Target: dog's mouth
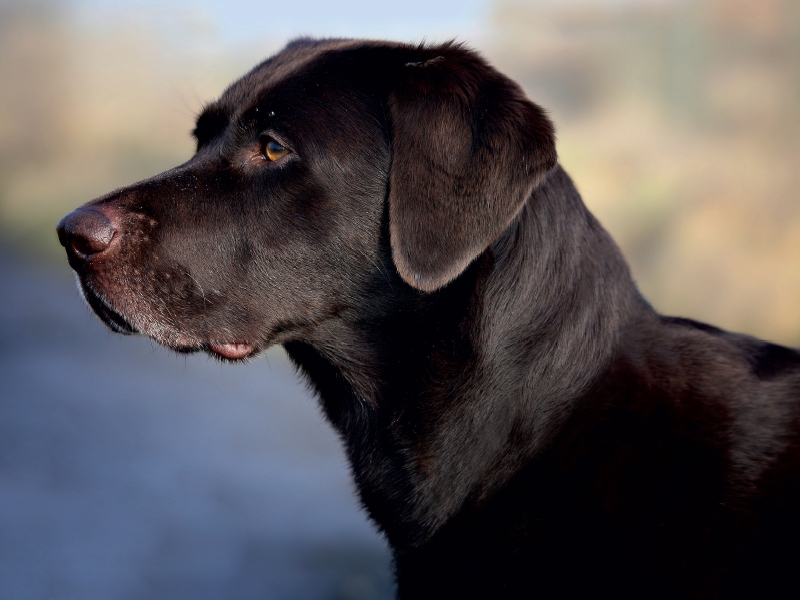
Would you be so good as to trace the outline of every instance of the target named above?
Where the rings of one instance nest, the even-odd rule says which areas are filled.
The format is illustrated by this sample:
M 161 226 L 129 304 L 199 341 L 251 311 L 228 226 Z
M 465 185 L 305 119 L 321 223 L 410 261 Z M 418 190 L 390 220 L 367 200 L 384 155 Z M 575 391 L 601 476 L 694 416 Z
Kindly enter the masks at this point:
M 135 327 L 118 312 L 107 303 L 103 299 L 87 286 L 79 282 L 78 287 L 84 299 L 97 316 L 114 332 L 126 335 L 130 335 L 140 333 Z
M 192 353 L 200 351 L 205 351 L 217 357 L 230 361 L 239 361 L 253 356 L 257 351 L 255 344 L 241 340 L 233 341 L 212 341 L 203 343 L 195 338 L 178 336 L 176 340 L 173 336 L 151 336 L 156 341 L 181 353 Z M 79 290 L 86 302 L 93 311 L 112 331 L 126 335 L 149 333 L 141 331 L 99 294 L 79 279 L 78 284 Z

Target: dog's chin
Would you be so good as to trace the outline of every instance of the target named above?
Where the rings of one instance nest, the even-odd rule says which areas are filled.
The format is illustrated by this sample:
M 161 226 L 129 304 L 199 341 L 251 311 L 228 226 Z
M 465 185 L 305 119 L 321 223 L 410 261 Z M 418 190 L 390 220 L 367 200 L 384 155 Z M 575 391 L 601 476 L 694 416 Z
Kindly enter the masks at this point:
M 132 335 L 140 333 L 127 319 L 113 308 L 91 289 L 79 280 L 78 285 L 79 291 L 86 302 L 103 323 L 113 331 L 125 335 Z
M 125 335 L 146 334 L 158 343 L 176 352 L 183 354 L 190 354 L 200 352 L 205 352 L 212 356 L 225 362 L 244 362 L 254 357 L 258 352 L 255 344 L 243 341 L 231 342 L 221 342 L 217 341 L 204 343 L 188 340 L 184 337 L 181 341 L 173 339 L 162 339 L 157 335 L 149 335 L 149 331 L 142 331 L 132 324 L 127 318 L 114 308 L 102 297 L 78 279 L 78 287 L 81 294 L 88 305 L 104 324 L 115 332 Z

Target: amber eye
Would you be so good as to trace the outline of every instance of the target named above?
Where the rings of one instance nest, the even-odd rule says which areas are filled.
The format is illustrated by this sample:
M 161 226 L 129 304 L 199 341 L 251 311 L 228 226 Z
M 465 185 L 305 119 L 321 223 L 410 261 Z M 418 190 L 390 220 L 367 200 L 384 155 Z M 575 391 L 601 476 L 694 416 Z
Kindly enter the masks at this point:
M 267 159 L 271 161 L 275 161 L 281 158 L 289 153 L 289 149 L 286 148 L 277 142 L 273 140 L 268 140 L 265 145 L 264 152 Z

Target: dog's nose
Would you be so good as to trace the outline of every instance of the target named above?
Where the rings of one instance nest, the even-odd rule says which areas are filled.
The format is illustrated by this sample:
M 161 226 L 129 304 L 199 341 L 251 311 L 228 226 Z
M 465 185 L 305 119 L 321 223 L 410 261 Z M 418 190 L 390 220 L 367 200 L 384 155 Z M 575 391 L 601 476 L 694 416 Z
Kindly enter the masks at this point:
M 60 242 L 66 249 L 69 256 L 80 261 L 85 261 L 92 255 L 98 254 L 108 249 L 117 231 L 109 217 L 97 210 L 89 208 L 78 208 L 61 219 L 57 226 L 57 230 Z

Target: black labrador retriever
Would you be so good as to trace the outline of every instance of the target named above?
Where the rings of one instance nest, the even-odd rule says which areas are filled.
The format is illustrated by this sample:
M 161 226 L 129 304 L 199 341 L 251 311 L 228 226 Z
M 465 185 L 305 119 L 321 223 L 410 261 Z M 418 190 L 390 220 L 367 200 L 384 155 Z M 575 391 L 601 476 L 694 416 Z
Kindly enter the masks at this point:
M 460 44 L 417 46 L 382 42 L 300 39 L 254 69 L 203 110 L 196 123 L 197 153 L 186 163 L 151 179 L 108 194 L 65 216 L 57 228 L 88 304 L 112 330 L 143 334 L 179 352 L 205 351 L 228 361 L 242 360 L 280 343 L 317 392 L 329 420 L 342 436 L 363 505 L 393 547 L 400 598 L 580 598 L 605 594 L 618 598 L 771 597 L 800 592 L 800 352 L 684 319 L 659 316 L 639 294 L 618 248 L 589 212 L 557 160 L 552 123 L 518 86 Z

